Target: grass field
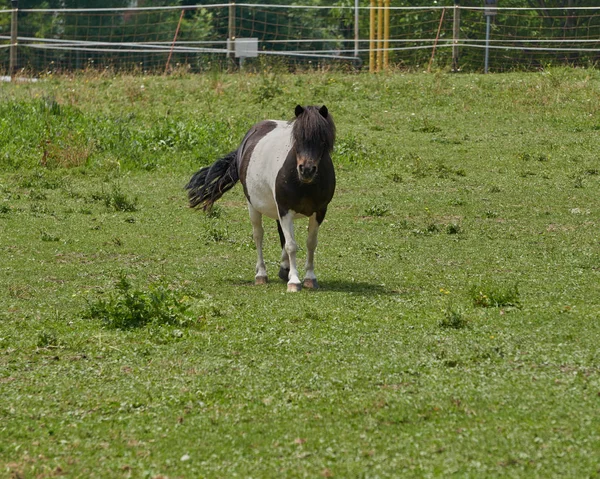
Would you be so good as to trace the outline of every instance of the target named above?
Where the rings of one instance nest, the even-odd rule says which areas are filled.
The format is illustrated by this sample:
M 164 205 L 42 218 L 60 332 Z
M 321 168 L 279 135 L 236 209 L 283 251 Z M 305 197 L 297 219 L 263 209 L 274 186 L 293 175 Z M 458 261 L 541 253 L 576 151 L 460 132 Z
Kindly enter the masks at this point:
M 493 75 L 403 74 L 283 74 L 140 77 L 100 75 L 48 78 L 33 84 L 7 84 L 0 87 L 0 472 L 3 477 L 257 477 L 600 477 L 600 156 L 600 71 L 553 69 L 542 73 Z M 290 119 L 296 104 L 327 104 L 338 126 L 335 160 L 339 185 L 321 232 L 315 267 L 322 289 L 289 294 L 276 278 L 279 256 L 276 226 L 266 222 L 265 255 L 272 281 L 264 287 L 253 286 L 255 251 L 241 187 L 227 194 L 210 217 L 187 208 L 183 187 L 192 173 L 238 145 L 247 128 L 262 118 Z M 300 245 L 307 238 L 304 226 L 297 228 Z

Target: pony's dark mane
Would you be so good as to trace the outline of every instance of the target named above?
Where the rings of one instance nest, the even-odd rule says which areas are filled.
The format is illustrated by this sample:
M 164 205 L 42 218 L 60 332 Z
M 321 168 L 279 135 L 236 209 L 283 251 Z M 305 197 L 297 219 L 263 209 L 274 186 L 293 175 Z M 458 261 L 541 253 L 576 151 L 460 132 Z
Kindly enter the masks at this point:
M 315 106 L 305 106 L 303 112 L 293 121 L 292 136 L 295 145 L 300 145 L 308 148 L 313 147 L 319 150 L 325 147 L 330 154 L 333 149 L 336 133 L 336 128 L 331 114 L 325 110 L 326 118 L 322 115 L 319 108 Z

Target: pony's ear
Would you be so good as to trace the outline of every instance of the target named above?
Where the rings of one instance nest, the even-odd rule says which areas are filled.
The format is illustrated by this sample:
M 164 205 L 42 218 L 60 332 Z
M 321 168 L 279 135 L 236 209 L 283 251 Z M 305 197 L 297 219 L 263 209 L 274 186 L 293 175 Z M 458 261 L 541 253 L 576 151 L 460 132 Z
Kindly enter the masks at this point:
M 296 117 L 297 117 L 304 112 L 304 108 L 300 105 L 297 105 L 295 109 L 295 113 Z
M 319 109 L 319 113 L 325 118 L 327 118 L 328 114 L 328 110 L 326 106 L 324 105 Z

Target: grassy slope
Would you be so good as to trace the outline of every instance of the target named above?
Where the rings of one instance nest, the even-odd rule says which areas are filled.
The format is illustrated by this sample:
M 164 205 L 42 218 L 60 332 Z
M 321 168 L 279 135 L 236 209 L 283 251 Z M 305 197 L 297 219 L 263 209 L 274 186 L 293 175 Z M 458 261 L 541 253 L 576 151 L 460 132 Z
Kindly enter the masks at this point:
M 600 384 L 598 272 L 600 76 L 594 71 L 553 70 L 544 74 L 479 76 L 415 75 L 278 75 L 163 78 L 59 78 L 32 85 L 2 86 L 1 163 L 0 368 L 0 470 L 29 477 L 63 472 L 73 477 L 230 477 L 236 475 L 258 477 L 435 475 L 548 477 L 555 475 L 582 477 L 598 474 Z M 216 217 L 208 218 L 186 209 L 182 187 L 191 172 L 236 145 L 247 128 L 262 117 L 288 118 L 296 103 L 326 103 L 335 116 L 339 135 L 337 155 L 339 187 L 320 238 L 316 268 L 323 290 L 289 295 L 277 280 L 259 289 L 251 286 L 255 256 L 241 188 L 226 195 Z M 184 328 L 151 326 L 122 332 L 82 317 L 87 302 L 112 289 L 121 271 L 141 290 L 160 278 L 194 298 L 195 324 Z M 516 285 L 521 307 L 476 307 L 472 298 Z M 274 279 L 279 255 L 275 227 L 267 223 L 266 256 Z M 137 204 L 137 212 L 118 211 L 101 201 L 119 191 Z M 43 158 L 50 166 L 68 163 L 76 168 L 38 168 Z

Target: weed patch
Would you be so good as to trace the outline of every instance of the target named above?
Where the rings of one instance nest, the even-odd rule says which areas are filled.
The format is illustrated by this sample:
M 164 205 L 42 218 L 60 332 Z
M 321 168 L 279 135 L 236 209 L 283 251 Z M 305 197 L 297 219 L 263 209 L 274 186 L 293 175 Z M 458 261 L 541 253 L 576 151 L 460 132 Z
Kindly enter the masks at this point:
M 548 155 L 544 153 L 537 153 L 533 154 L 528 152 L 524 152 L 517 155 L 517 158 L 521 161 L 527 162 L 532 161 L 544 162 L 548 162 L 550 159 L 549 155 Z
M 107 293 L 106 298 L 100 298 L 89 303 L 83 315 L 87 318 L 101 320 L 106 327 L 120 329 L 139 328 L 150 324 L 155 325 L 166 325 L 183 326 L 193 323 L 193 318 L 190 311 L 191 300 L 188 296 L 170 289 L 163 283 L 153 284 L 146 290 L 135 289 L 124 274 L 122 274 L 113 291 Z
M 94 142 L 87 138 L 81 133 L 70 131 L 65 131 L 54 137 L 43 140 L 41 145 L 42 151 L 42 157 L 40 161 L 41 166 L 52 169 L 59 168 L 71 168 L 84 166 L 94 151 Z
M 366 208 L 364 212 L 366 216 L 375 217 L 382 217 L 390 214 L 390 205 L 386 203 L 377 203 Z
M 56 332 L 52 330 L 45 330 L 39 332 L 37 337 L 36 346 L 39 348 L 46 348 L 46 349 L 59 347 L 60 343 L 58 336 Z
M 43 201 L 47 200 L 47 195 L 44 193 L 36 190 L 32 190 L 29 195 L 30 200 L 35 201 Z
M 51 172 L 39 168 L 31 172 L 23 175 L 19 177 L 18 185 L 22 188 L 34 188 L 50 190 L 55 190 L 64 187 L 66 183 L 66 179 L 57 173 Z
M 459 224 L 453 223 L 447 224 L 445 229 L 447 234 L 450 235 L 455 235 L 459 234 L 463 231 L 462 230 Z
M 392 182 L 397 183 L 402 183 L 403 181 L 403 180 L 402 176 L 398 173 L 394 173 L 396 172 L 389 174 L 388 177 Z
M 138 200 L 137 198 L 129 198 L 126 194 L 122 192 L 118 185 L 113 187 L 111 191 L 107 192 L 104 191 L 91 195 L 91 200 L 96 201 L 103 202 L 107 208 L 122 212 L 134 212 L 138 210 L 137 204 Z
M 428 168 L 421 156 L 416 154 L 409 154 L 406 160 L 409 165 L 411 169 L 412 176 L 416 179 L 422 179 L 427 177 L 429 173 Z
M 226 241 L 229 239 L 229 231 L 227 227 L 216 224 L 209 224 L 204 234 L 206 244 L 213 243 L 218 243 Z
M 443 312 L 443 319 L 439 323 L 439 327 L 446 329 L 462 329 L 468 326 L 469 322 L 464 316 L 463 312 L 455 307 L 450 306 L 445 308 Z
M 521 307 L 520 295 L 517 284 L 508 285 L 488 283 L 470 287 L 469 295 L 474 306 L 486 308 L 495 307 Z
M 373 152 L 355 136 L 352 135 L 339 138 L 335 147 L 335 155 L 336 161 L 342 164 L 363 165 L 368 163 L 373 155 Z
M 260 103 L 264 103 L 273 99 L 274 98 L 283 94 L 283 88 L 278 76 L 274 73 L 263 73 L 260 78 L 261 78 L 260 84 L 255 88 L 254 94 L 256 101 Z
M 213 219 L 217 219 L 221 217 L 223 212 L 223 208 L 219 205 L 213 205 L 206 213 L 206 217 Z
M 451 178 L 452 176 L 465 177 L 466 173 L 464 169 L 456 169 L 449 167 L 442 162 L 438 162 L 435 167 L 439 178 Z
M 413 124 L 412 129 L 413 132 L 430 133 L 435 133 L 443 131 L 439 126 L 436 125 L 427 118 L 417 121 Z
M 41 240 L 45 242 L 56 242 L 61 241 L 59 237 L 48 232 L 44 230 L 40 232 L 40 236 Z

